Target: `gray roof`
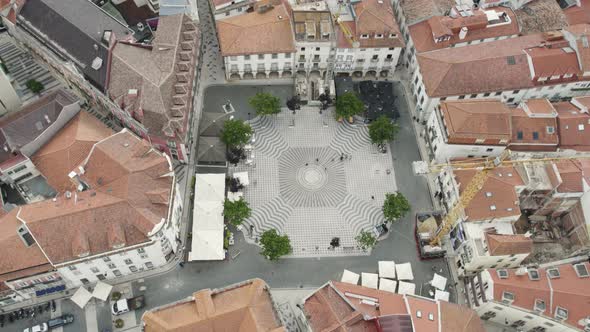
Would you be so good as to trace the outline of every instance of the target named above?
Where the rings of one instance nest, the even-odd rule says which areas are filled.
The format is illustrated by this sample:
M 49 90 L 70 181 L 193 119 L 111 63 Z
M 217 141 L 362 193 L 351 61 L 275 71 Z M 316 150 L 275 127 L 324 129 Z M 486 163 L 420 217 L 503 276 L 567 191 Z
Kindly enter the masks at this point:
M 78 102 L 78 99 L 64 90 L 58 89 L 46 95 L 40 99 L 28 105 L 20 111 L 2 118 L 0 122 L 0 163 L 7 161 L 13 157 L 12 152 L 20 151 L 22 147 L 34 140 L 57 120 L 64 106 L 73 104 Z
M 75 62 L 89 81 L 102 91 L 105 90 L 107 76 L 108 46 L 101 43 L 103 32 L 108 30 L 112 31 L 117 39 L 126 39 L 132 36 L 133 31 L 112 17 L 88 0 L 28 0 L 22 8 L 19 14 L 19 20 L 29 24 L 41 33 L 41 38 L 52 40 L 58 47 L 53 48 L 55 52 L 66 58 Z M 97 70 L 92 69 L 91 64 L 96 57 L 100 57 L 103 62 L 102 66 Z

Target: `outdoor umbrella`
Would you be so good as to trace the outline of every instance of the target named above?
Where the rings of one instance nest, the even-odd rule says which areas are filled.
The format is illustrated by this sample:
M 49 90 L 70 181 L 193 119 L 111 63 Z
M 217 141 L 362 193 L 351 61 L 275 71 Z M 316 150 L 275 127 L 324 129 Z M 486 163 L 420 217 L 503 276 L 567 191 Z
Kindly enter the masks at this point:
M 210 163 L 225 163 L 226 159 L 226 145 L 217 137 L 200 136 L 199 141 L 197 158 L 198 162 Z
M 203 112 L 200 122 L 200 127 L 199 134 L 206 136 L 218 136 L 220 135 L 224 125 L 224 122 L 228 119 L 228 115 L 223 112 Z

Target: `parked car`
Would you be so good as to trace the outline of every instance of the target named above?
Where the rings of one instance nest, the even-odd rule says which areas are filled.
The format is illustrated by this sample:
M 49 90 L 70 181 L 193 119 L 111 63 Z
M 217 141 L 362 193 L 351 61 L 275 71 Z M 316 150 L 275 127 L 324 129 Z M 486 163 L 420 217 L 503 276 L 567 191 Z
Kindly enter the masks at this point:
M 119 315 L 130 311 L 139 309 L 145 306 L 145 299 L 143 295 L 135 297 L 128 299 L 121 299 L 113 303 L 111 310 L 113 315 Z
M 30 328 L 26 328 L 23 332 L 45 332 L 49 330 L 48 328 L 48 324 L 46 323 L 41 323 Z
M 49 329 L 53 329 L 59 327 L 72 323 L 74 320 L 74 316 L 70 314 L 65 314 L 61 316 L 51 319 L 47 322 Z

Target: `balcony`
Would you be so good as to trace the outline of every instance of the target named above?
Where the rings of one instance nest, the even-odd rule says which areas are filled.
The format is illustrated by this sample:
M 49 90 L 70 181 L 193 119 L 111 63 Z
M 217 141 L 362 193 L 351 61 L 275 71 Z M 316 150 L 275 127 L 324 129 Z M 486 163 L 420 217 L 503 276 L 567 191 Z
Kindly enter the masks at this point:
M 379 62 L 379 59 L 377 58 L 372 58 L 370 61 L 370 62 L 375 63 Z
M 320 62 L 320 58 L 317 54 L 312 60 L 314 62 Z
M 393 58 L 385 58 L 384 61 L 387 62 L 392 62 L 393 60 Z

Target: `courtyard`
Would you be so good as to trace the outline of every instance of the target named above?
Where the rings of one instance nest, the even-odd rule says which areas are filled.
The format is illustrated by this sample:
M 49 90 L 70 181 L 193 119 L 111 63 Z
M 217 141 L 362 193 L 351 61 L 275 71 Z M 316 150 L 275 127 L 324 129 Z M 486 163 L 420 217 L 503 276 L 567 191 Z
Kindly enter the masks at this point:
M 252 215 L 245 223 L 246 238 L 255 242 L 265 230 L 274 229 L 289 236 L 293 250 L 292 257 L 315 257 L 365 255 L 370 254 L 358 248 L 354 238 L 363 230 L 370 231 L 376 226 L 385 222 L 381 209 L 386 193 L 397 191 L 391 152 L 381 153 L 370 141 L 367 127 L 362 124 L 339 123 L 335 120 L 331 109 L 320 114 L 317 107 L 305 106 L 295 114 L 286 109 L 275 116 L 256 117 L 250 121 L 254 134 L 246 161 L 230 168 L 230 172 L 248 172 L 250 183 L 244 190 L 244 197 L 252 209 Z M 330 244 L 334 238 L 339 238 L 339 246 L 333 248 Z

